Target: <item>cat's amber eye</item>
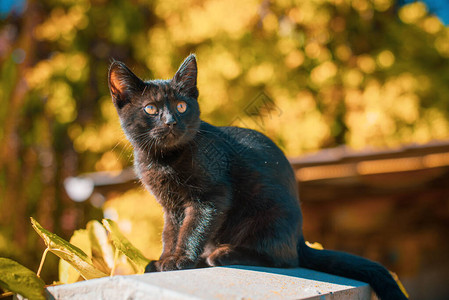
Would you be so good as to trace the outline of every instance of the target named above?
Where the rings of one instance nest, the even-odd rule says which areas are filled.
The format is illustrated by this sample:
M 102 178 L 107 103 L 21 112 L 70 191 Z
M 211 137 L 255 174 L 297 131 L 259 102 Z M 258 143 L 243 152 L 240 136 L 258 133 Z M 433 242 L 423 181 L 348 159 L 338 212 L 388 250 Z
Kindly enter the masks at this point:
M 183 101 L 179 101 L 181 102 L 178 102 L 177 107 L 177 111 L 180 113 L 184 113 L 187 109 L 187 103 Z
M 150 104 L 146 106 L 145 105 L 144 110 L 145 112 L 150 115 L 156 115 L 158 112 L 158 110 L 156 106 L 154 105 Z

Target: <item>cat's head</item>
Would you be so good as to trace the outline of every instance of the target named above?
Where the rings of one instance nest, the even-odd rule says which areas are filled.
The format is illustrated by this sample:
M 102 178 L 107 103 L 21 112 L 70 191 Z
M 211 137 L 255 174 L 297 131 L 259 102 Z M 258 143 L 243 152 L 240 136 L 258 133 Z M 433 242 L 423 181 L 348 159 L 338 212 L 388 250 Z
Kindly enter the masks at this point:
M 193 54 L 186 58 L 172 79 L 164 80 L 143 81 L 127 68 L 122 62 L 114 61 L 111 65 L 109 71 L 109 86 L 113 101 L 119 115 L 122 127 L 128 138 L 135 147 L 151 149 L 171 149 L 185 144 L 192 140 L 196 134 L 200 125 L 198 100 L 197 77 L 197 65 L 195 56 Z

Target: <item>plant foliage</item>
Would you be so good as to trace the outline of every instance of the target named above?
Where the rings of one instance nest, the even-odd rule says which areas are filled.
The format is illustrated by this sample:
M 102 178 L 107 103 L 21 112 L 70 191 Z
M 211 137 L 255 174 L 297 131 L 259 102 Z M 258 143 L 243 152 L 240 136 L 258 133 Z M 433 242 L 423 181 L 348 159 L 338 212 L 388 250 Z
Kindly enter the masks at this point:
M 8 291 L 12 292 L 17 293 L 30 300 L 45 300 L 44 293 L 44 282 L 32 271 L 18 263 L 10 259 L 0 257 L 0 287 Z
M 128 257 L 129 260 L 133 262 L 137 269 L 137 273 L 143 273 L 150 260 L 144 257 L 140 250 L 133 246 L 129 241 L 120 231 L 116 223 L 109 219 L 103 219 L 102 223 L 109 233 L 110 233 L 112 241 L 115 247 L 121 252 Z
M 50 232 L 45 229 L 35 220 L 31 218 L 32 225 L 35 230 L 41 237 L 44 241 L 48 249 L 59 257 L 67 262 L 77 270 L 84 279 L 91 279 L 103 277 L 108 276 L 93 266 L 91 258 L 87 254 L 77 247 L 61 238 L 55 234 Z

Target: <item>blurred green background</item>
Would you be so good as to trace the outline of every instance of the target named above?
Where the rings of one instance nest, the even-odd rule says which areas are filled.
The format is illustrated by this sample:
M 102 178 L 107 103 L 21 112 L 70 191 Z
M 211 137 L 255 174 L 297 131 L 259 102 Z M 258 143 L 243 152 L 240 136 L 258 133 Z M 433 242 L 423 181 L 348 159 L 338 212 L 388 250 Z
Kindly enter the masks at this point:
M 66 194 L 63 183 L 65 178 L 88 172 L 104 171 L 117 172 L 132 165 L 132 149 L 122 133 L 107 87 L 107 69 L 112 59 L 124 61 L 136 74 L 146 79 L 171 78 L 184 58 L 191 53 L 197 53 L 199 71 L 198 80 L 202 118 L 216 125 L 236 125 L 254 128 L 268 135 L 291 157 L 321 149 L 345 144 L 356 149 L 368 147 L 390 147 L 402 144 L 421 143 L 449 137 L 449 31 L 438 18 L 429 14 L 425 4 L 418 2 L 402 6 L 391 0 L 273 0 L 269 1 L 215 0 L 208 1 L 188 0 L 21 0 L 10 12 L 1 11 L 0 31 L 0 256 L 12 258 L 36 270 L 44 245 L 30 227 L 29 217 L 33 216 L 46 228 L 68 239 L 76 228 L 84 228 L 87 221 L 94 218 L 101 219 L 105 210 L 108 216 L 120 215 L 122 231 L 131 235 L 130 240 L 150 258 L 157 258 L 160 252 L 161 210 L 151 197 L 140 188 L 123 194 L 108 194 L 109 201 L 73 202 Z M 274 102 L 277 114 L 248 114 L 248 105 L 262 94 Z M 57 260 L 50 258 L 42 272 L 47 283 L 57 279 Z

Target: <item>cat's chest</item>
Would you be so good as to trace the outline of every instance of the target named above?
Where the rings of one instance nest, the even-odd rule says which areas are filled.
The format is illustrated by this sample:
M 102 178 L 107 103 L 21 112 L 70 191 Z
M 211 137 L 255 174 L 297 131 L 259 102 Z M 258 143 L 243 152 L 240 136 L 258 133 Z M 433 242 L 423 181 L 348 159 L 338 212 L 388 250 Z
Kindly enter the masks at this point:
M 179 162 L 170 164 L 166 163 L 159 163 L 154 161 L 152 162 L 140 162 L 137 166 L 140 179 L 147 189 L 150 190 L 160 203 L 166 205 L 182 204 L 183 201 L 189 201 L 196 193 L 202 189 L 203 183 L 201 179 L 198 175 L 195 165 L 183 162 Z

